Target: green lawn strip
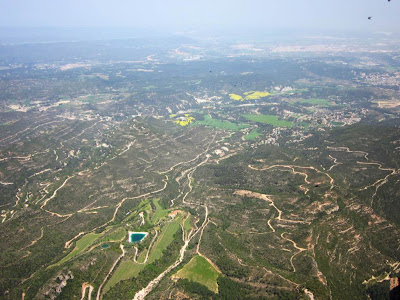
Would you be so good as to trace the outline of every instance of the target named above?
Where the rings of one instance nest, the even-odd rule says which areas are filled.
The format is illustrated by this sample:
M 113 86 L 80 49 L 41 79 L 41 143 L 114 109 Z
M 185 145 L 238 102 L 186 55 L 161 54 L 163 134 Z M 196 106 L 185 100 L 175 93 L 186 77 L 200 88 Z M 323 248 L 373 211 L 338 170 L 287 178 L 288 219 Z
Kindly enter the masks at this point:
M 142 263 L 144 262 L 148 251 L 147 247 L 146 249 L 145 249 L 142 251 L 141 252 L 136 259 L 137 259 L 137 262 Z
M 87 249 L 97 238 L 101 236 L 101 234 L 92 233 L 88 233 L 76 242 L 76 245 L 74 249 L 66 256 L 58 262 L 57 263 L 50 266 L 50 267 L 59 265 L 73 258 L 81 253 Z
M 260 114 L 258 115 L 243 115 L 247 120 L 260 123 L 269 124 L 278 127 L 292 127 L 293 125 L 293 123 L 289 121 L 283 120 L 278 119 L 278 117 L 274 115 L 266 115 Z
M 205 286 L 210 290 L 217 294 L 218 290 L 218 286 L 217 281 L 219 274 L 215 268 L 203 257 L 197 255 L 192 258 L 182 269 L 177 272 L 174 276 L 196 282 Z
M 101 242 L 108 241 L 119 241 L 127 237 L 127 233 L 125 229 L 121 227 L 119 227 L 108 235 L 106 235 L 100 240 Z
M 243 138 L 248 141 L 253 140 L 254 140 L 261 134 L 256 130 L 254 130 L 252 131 Z
M 154 225 L 155 224 L 161 219 L 170 213 L 168 209 L 163 209 L 159 203 L 159 199 L 153 199 L 153 203 L 155 207 L 155 211 L 152 217 L 151 216 L 151 221 Z
M 162 229 L 150 252 L 148 260 L 148 263 L 151 263 L 158 259 L 162 256 L 162 251 L 167 248 L 169 244 L 173 241 L 174 234 L 179 230 L 181 221 L 182 221 L 182 218 L 177 216 L 173 221 L 166 223 L 164 227 Z
M 149 215 L 153 212 L 149 199 L 146 198 L 146 199 L 141 202 L 134 211 L 124 218 L 123 222 L 127 222 L 131 220 L 132 218 L 136 218 L 137 217 L 139 212 L 145 212 L 144 217 L 145 215 L 145 221 L 148 223 L 150 223 Z
M 183 226 L 186 233 L 189 233 L 192 228 L 191 221 L 191 216 L 189 215 L 185 221 Z
M 115 271 L 112 275 L 110 279 L 106 284 L 104 288 L 104 293 L 105 293 L 118 283 L 118 282 L 132 278 L 137 276 L 139 273 L 145 266 L 144 264 L 136 264 L 134 261 L 130 260 L 126 260 L 121 262 Z
M 333 102 L 325 99 L 320 99 L 315 98 L 311 99 L 305 99 L 297 101 L 296 103 L 307 104 L 314 105 L 322 107 L 327 107 L 334 106 Z
M 137 206 L 136 210 L 139 211 L 147 211 L 149 208 L 151 213 L 151 208 L 149 199 L 147 198 L 140 202 L 141 203 Z
M 216 119 L 213 118 L 209 115 L 204 115 L 204 120 L 200 121 L 196 121 L 195 125 L 196 124 L 199 124 L 216 128 L 229 130 L 236 131 L 249 127 L 249 125 L 245 124 L 236 124 L 229 121 Z
M 150 203 L 147 203 L 146 206 L 141 209 L 141 211 L 145 212 L 144 216 L 145 218 L 145 222 L 147 223 L 151 223 L 150 218 L 151 213 L 152 215 L 153 210 Z
M 306 92 L 309 90 L 305 89 L 294 89 L 292 90 L 287 91 L 281 93 L 283 94 L 287 94 L 298 93 Z

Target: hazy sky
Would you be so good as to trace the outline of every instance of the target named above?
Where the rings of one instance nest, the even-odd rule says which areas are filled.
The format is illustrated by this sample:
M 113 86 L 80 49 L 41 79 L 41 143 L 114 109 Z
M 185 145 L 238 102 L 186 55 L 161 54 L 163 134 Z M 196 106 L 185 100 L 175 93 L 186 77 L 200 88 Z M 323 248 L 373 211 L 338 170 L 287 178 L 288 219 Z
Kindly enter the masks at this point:
M 317 29 L 360 30 L 364 29 L 369 30 L 400 31 L 400 0 L 346 0 L 208 0 L 86 0 L 0 0 L 0 26 L 36 27 L 40 26 L 109 27 L 125 27 L 148 28 L 160 30 L 184 31 L 194 29 L 205 29 L 214 28 L 218 29 L 247 28 L 273 29 L 282 28 L 290 29 L 294 28 Z M 367 20 L 369 15 L 373 17 L 371 21 Z

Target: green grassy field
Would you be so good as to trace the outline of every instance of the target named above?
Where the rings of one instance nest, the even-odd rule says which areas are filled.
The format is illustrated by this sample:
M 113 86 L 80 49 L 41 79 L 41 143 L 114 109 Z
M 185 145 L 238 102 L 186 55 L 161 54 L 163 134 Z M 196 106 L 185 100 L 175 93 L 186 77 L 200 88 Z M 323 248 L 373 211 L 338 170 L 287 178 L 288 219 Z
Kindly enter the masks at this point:
M 145 220 L 147 223 L 151 223 L 150 220 L 150 215 L 152 214 L 152 210 L 153 211 L 150 203 L 147 203 L 145 207 L 143 207 L 143 209 L 141 211 L 145 212 Z
M 184 227 L 185 232 L 187 232 L 188 233 L 191 229 L 192 228 L 191 221 L 191 217 L 189 214 L 189 217 L 185 220 L 184 224 L 183 228 Z
M 274 115 L 265 115 L 261 114 L 259 115 L 243 115 L 247 120 L 260 123 L 269 124 L 278 127 L 292 127 L 293 125 L 293 123 L 289 121 L 283 120 L 278 119 L 278 117 Z
M 201 284 L 205 286 L 212 291 L 216 293 L 218 292 L 218 286 L 217 281 L 219 274 L 215 268 L 203 257 L 199 256 L 195 256 L 180 270 L 174 276 L 196 282 Z
M 59 265 L 73 258 L 81 253 L 87 249 L 101 234 L 91 233 L 85 235 L 80 239 L 76 242 L 76 245 L 74 249 L 66 256 L 57 263 L 51 266 L 50 267 Z
M 145 199 L 137 206 L 136 210 L 131 213 L 126 217 L 124 218 L 124 222 L 128 222 L 132 221 L 132 219 L 138 218 L 139 211 L 140 212 L 144 212 L 145 222 L 147 223 L 151 223 L 150 217 L 152 214 L 153 210 L 149 199 Z
M 163 209 L 159 203 L 159 199 L 153 199 L 153 203 L 155 207 L 155 210 L 151 218 L 151 222 L 154 224 L 155 224 L 161 219 L 167 215 L 168 215 L 169 211 L 170 210 L 164 209 Z
M 307 104 L 323 107 L 327 107 L 334 106 L 333 102 L 325 99 L 319 99 L 313 98 L 315 99 L 304 99 L 296 102 L 296 103 Z
M 306 89 L 295 89 L 288 91 L 282 93 L 285 94 L 292 94 L 305 92 L 309 91 Z
M 174 234 L 179 230 L 181 221 L 182 221 L 182 218 L 177 216 L 172 222 L 166 223 L 166 224 L 162 229 L 156 241 L 153 246 L 148 259 L 148 263 L 152 263 L 153 262 L 162 256 L 162 251 L 167 248 L 169 244 L 173 241 Z
M 142 251 L 141 251 L 137 258 L 137 262 L 142 263 L 144 262 L 147 254 L 148 248 L 146 248 Z
M 121 227 L 119 227 L 108 235 L 101 239 L 102 243 L 104 241 L 120 241 L 127 237 L 127 233 L 125 229 Z
M 252 131 L 243 138 L 248 141 L 253 140 L 254 140 L 261 134 L 256 130 L 254 130 Z
M 106 292 L 114 286 L 119 282 L 123 280 L 126 280 L 137 276 L 142 269 L 143 269 L 145 265 L 137 264 L 134 261 L 130 260 L 125 260 L 127 261 L 122 261 L 111 277 L 109 281 L 107 283 L 104 288 L 104 293 Z
M 237 131 L 248 127 L 248 125 L 246 124 L 236 124 L 229 121 L 226 121 L 215 119 L 208 115 L 205 115 L 203 121 L 197 121 L 196 124 L 199 124 L 209 126 L 216 128 Z

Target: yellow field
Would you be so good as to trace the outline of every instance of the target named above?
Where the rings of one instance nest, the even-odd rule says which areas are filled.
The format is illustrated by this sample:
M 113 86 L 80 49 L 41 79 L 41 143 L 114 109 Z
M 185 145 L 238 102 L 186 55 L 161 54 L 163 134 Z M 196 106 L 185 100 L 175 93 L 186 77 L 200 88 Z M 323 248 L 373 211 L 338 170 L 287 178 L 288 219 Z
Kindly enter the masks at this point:
M 196 119 L 189 114 L 184 114 L 183 116 L 179 116 L 179 118 L 176 114 L 172 114 L 171 113 L 170 118 L 177 118 L 173 122 L 180 125 L 181 126 L 186 126 L 194 122 L 195 120 Z
M 243 97 L 239 95 L 235 94 L 229 94 L 229 96 L 232 100 L 239 101 L 243 101 Z
M 256 91 L 252 91 L 250 92 L 246 92 L 245 95 L 246 95 L 245 99 L 248 100 L 253 100 L 258 99 L 269 96 L 270 94 L 269 92 L 263 91 L 265 92 Z
M 229 94 L 229 97 L 233 100 L 237 101 L 250 100 L 254 100 L 269 96 L 270 95 L 272 95 L 269 92 L 265 91 L 248 91 L 250 92 L 245 92 L 244 95 L 245 97 L 235 94 Z

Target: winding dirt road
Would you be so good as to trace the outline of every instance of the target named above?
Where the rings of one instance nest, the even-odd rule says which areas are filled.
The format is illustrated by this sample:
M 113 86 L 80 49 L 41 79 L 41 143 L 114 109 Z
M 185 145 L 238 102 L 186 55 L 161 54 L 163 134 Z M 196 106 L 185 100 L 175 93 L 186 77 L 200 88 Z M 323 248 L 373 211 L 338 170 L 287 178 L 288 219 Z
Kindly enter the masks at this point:
M 119 256 L 110 269 L 108 273 L 99 287 L 98 290 L 96 298 L 96 300 L 100 300 L 101 292 L 102 289 L 108 278 L 111 274 L 118 263 L 124 256 L 125 254 L 125 252 L 123 244 L 120 244 L 120 249 L 122 250 L 122 254 Z
M 168 267 L 167 269 L 154 279 L 144 288 L 135 294 L 134 300 L 143 300 L 154 288 L 162 279 L 168 273 L 179 265 L 183 260 L 187 247 L 189 243 L 197 233 L 202 231 L 208 222 L 208 209 L 205 205 L 205 218 L 202 225 L 195 231 L 191 231 L 191 233 L 187 236 L 189 237 L 185 237 L 185 231 L 183 227 L 184 220 L 181 225 L 182 233 L 182 239 L 184 242 L 184 244 L 180 250 L 180 254 L 178 258 L 175 263 Z

